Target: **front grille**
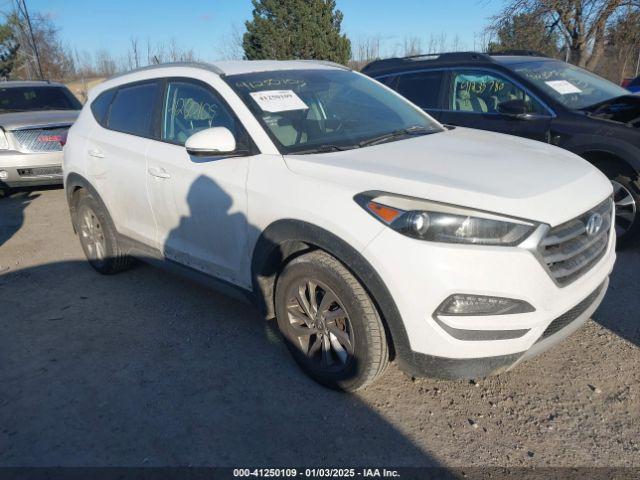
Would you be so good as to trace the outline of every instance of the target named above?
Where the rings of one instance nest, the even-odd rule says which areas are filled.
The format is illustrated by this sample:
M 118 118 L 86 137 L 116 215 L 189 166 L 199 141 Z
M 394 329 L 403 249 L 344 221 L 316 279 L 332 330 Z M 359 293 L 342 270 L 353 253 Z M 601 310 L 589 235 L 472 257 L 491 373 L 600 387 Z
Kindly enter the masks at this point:
M 597 263 L 605 253 L 609 242 L 609 233 L 613 224 L 612 217 L 613 209 L 612 200 L 609 198 L 591 210 L 570 221 L 550 229 L 540 244 L 539 251 L 553 279 L 561 286 L 567 285 L 575 280 Z M 587 232 L 587 226 L 590 219 L 598 214 L 602 220 L 600 228 L 595 232 Z
M 69 127 L 58 127 L 54 128 L 45 128 L 35 129 L 15 130 L 10 133 L 21 148 L 22 151 L 33 152 L 53 152 L 62 150 L 61 140 L 68 130 Z
M 570 310 L 558 317 L 549 324 L 538 341 L 540 341 L 558 332 L 578 318 L 581 315 L 592 305 L 604 287 L 603 283 L 591 294 L 581 302 Z

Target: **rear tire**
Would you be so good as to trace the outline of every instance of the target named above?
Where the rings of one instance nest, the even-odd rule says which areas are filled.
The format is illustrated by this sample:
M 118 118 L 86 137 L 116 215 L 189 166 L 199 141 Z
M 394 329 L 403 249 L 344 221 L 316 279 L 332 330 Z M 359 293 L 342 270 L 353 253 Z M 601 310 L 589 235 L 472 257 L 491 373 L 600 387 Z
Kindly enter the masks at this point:
M 640 203 L 640 183 L 637 177 L 634 179 L 625 175 L 617 175 L 611 179 L 614 189 L 614 200 L 616 207 L 616 232 L 618 245 L 623 248 L 636 245 L 640 237 L 640 219 L 638 218 Z
M 301 368 L 314 380 L 330 388 L 346 391 L 354 391 L 373 383 L 386 369 L 389 359 L 388 345 L 383 324 L 371 299 L 358 280 L 335 258 L 323 251 L 315 251 L 300 256 L 288 263 L 279 277 L 276 285 L 275 304 L 278 326 L 292 355 Z
M 86 190 L 81 189 L 74 194 L 75 213 L 74 223 L 82 248 L 89 263 L 98 272 L 105 275 L 114 274 L 130 268 L 133 260 L 123 252 L 119 244 L 117 234 L 107 213 L 100 203 Z

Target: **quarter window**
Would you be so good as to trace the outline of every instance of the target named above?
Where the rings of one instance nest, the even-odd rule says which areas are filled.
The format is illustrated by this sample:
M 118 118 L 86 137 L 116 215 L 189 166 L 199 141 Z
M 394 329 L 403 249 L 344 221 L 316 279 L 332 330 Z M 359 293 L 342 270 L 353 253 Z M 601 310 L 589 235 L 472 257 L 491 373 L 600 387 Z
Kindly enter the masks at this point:
M 450 92 L 449 109 L 453 111 L 483 113 L 498 113 L 498 105 L 503 102 L 514 100 L 523 100 L 527 105 L 529 113 L 542 114 L 546 113 L 543 107 L 523 90 L 505 78 L 488 72 L 459 71 L 452 73 L 452 83 Z
M 110 109 L 108 121 L 108 128 L 121 132 L 149 138 L 153 137 L 153 121 L 155 110 L 156 100 L 158 96 L 159 85 L 157 81 L 148 83 L 125 86 L 118 89 Z
M 104 92 L 99 95 L 91 104 L 91 109 L 94 116 L 97 122 L 102 126 L 106 126 L 107 116 L 110 104 L 114 97 L 116 90 L 112 89 Z
M 441 89 L 442 72 L 436 71 L 434 72 L 421 72 L 405 74 L 399 76 L 398 83 L 396 88 L 399 93 L 423 109 L 438 108 L 439 104 L 438 100 Z
M 166 141 L 183 145 L 190 136 L 199 131 L 214 127 L 227 127 L 238 139 L 238 133 L 234 116 L 229 111 L 227 107 L 211 89 L 193 83 L 181 81 L 169 81 L 167 88 L 167 93 L 164 108 L 161 139 Z

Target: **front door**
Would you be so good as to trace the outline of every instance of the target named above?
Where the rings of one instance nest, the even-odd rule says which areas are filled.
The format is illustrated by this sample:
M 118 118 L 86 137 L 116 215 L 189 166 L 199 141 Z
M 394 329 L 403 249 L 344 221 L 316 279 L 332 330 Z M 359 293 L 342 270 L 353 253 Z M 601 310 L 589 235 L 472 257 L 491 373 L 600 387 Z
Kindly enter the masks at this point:
M 198 131 L 213 127 L 228 127 L 240 143 L 245 132 L 231 111 L 211 87 L 203 83 L 186 79 L 166 81 L 161 124 L 160 141 L 152 142 L 147 151 L 148 174 L 147 181 L 149 196 L 157 226 L 156 246 L 168 259 L 210 275 L 235 283 L 246 261 L 247 221 L 246 183 L 250 156 L 215 157 L 197 157 L 188 155 L 184 145 L 187 138 Z
M 539 102 L 510 80 L 497 73 L 481 70 L 453 70 L 450 74 L 446 91 L 448 96 L 445 100 L 444 109 L 440 118 L 442 123 L 514 135 L 541 141 L 548 142 L 551 116 L 548 110 Z M 522 99 L 528 107 L 528 114 L 524 119 L 500 113 L 498 106 L 503 102 Z

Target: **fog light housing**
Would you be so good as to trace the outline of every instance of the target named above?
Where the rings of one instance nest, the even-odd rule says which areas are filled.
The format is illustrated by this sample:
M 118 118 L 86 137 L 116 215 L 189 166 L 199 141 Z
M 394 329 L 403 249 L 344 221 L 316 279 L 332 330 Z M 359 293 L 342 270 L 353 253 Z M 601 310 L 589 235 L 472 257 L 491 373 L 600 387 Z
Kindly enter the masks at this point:
M 453 316 L 477 316 L 500 315 L 526 313 L 535 311 L 535 308 L 525 301 L 510 298 L 465 294 L 455 294 L 450 296 L 440 305 L 436 311 L 436 315 Z
M 8 172 L 4 170 L 0 170 L 0 180 L 4 180 L 8 178 Z

